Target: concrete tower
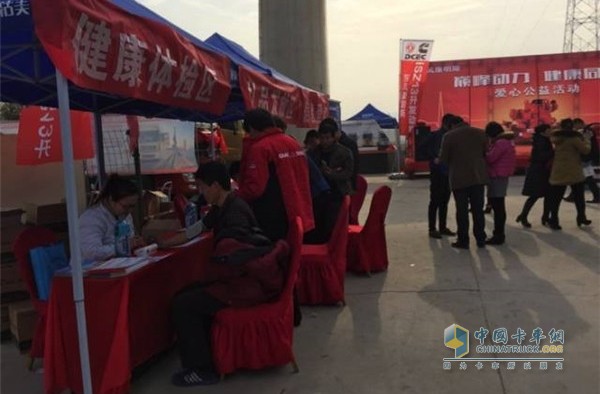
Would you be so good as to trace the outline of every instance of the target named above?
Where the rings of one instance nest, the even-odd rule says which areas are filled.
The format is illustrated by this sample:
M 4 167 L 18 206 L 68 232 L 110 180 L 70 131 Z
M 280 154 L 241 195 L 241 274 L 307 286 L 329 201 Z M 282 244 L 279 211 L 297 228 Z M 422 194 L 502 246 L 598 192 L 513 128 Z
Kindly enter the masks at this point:
M 329 93 L 328 61 L 327 49 L 325 0 L 259 0 L 259 23 L 260 59 L 287 76 L 308 87 L 321 92 Z
M 574 52 L 600 50 L 600 0 L 568 0 L 567 5 L 564 40 L 563 47 L 563 52 Z

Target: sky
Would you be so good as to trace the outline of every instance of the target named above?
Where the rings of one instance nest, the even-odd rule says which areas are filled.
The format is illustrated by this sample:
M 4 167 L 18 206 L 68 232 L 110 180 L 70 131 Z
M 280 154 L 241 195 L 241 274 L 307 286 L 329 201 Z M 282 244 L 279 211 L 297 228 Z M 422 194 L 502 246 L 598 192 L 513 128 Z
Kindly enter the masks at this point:
M 432 61 L 562 53 L 567 0 L 419 0 L 415 1 L 397 0 L 326 0 L 330 94 L 331 98 L 341 101 L 343 119 L 349 118 L 363 108 L 367 103 L 371 103 L 384 112 L 396 117 L 398 112 L 399 39 L 433 39 Z M 257 57 L 259 53 L 258 0 L 136 0 L 190 33 L 203 40 L 216 32 L 238 43 Z

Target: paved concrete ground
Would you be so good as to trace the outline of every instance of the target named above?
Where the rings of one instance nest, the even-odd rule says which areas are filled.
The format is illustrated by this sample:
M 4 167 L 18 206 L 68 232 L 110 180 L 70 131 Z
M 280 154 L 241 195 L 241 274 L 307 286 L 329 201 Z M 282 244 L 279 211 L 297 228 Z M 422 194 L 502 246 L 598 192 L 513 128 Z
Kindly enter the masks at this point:
M 599 250 L 600 206 L 588 206 L 588 215 L 595 223 L 585 230 L 576 228 L 573 204 L 563 204 L 561 210 L 562 232 L 552 231 L 540 225 L 541 205 L 535 206 L 530 218 L 534 228 L 525 231 L 514 221 L 524 199 L 520 194 L 523 176 L 511 179 L 508 201 L 507 245 L 466 251 L 450 248 L 451 239 L 433 240 L 427 237 L 426 208 L 428 201 L 428 179 L 389 181 L 384 177 L 369 177 L 370 191 L 361 216 L 364 221 L 374 188 L 384 183 L 392 186 L 393 195 L 387 222 L 388 245 L 391 263 L 389 271 L 369 278 L 349 274 L 346 279 L 347 306 L 304 308 L 304 321 L 295 333 L 295 350 L 300 369 L 300 374 L 292 374 L 289 366 L 265 371 L 236 373 L 217 386 L 191 389 L 177 389 L 169 385 L 170 374 L 179 366 L 175 352 L 170 352 L 133 383 L 133 393 L 197 392 L 214 393 L 304 393 L 308 394 L 369 393 L 596 393 L 600 392 L 600 328 L 599 288 L 600 258 Z M 543 372 L 535 362 L 530 370 L 524 370 L 523 363 L 517 363 L 517 370 L 509 371 L 505 362 L 495 371 L 488 362 L 480 371 L 472 362 L 464 372 L 454 363 L 451 372 L 443 369 L 442 357 L 452 357 L 453 351 L 443 346 L 443 330 L 452 323 L 457 323 L 473 332 L 483 326 L 490 329 L 506 327 L 511 335 L 519 326 L 527 332 L 527 342 L 533 329 L 540 326 L 546 336 L 551 328 L 564 330 L 564 370 L 557 371 L 553 362 Z M 42 393 L 42 375 L 27 372 L 12 343 L 2 343 L 2 393 Z M 454 229 L 454 207 L 451 202 L 449 222 Z M 471 335 L 471 357 L 476 357 L 474 340 Z M 487 227 L 491 228 L 491 218 L 487 215 Z

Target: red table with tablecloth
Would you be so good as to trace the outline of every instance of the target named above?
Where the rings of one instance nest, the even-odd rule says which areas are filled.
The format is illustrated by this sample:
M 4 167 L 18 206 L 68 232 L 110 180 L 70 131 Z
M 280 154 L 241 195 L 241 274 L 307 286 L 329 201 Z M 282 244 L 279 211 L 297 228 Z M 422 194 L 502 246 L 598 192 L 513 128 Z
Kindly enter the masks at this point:
M 170 321 L 170 306 L 174 295 L 184 287 L 203 278 L 212 249 L 212 237 L 206 234 L 203 238 L 184 247 L 175 248 L 163 253 L 167 256 L 126 275 L 113 278 L 84 277 L 85 304 L 93 393 L 124 393 L 129 391 L 131 370 L 172 345 L 174 340 L 174 331 Z M 55 277 L 48 306 L 44 363 L 44 381 L 46 393 L 59 393 L 67 388 L 79 394 L 83 392 L 75 311 L 71 281 L 71 277 Z

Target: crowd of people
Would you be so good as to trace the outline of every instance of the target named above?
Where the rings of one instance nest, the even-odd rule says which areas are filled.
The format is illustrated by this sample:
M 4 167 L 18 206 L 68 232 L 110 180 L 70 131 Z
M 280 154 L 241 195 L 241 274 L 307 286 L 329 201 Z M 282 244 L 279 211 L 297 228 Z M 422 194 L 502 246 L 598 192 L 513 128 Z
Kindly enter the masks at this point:
M 289 251 L 285 242 L 290 222 L 300 216 L 305 232 L 304 243 L 324 243 L 329 239 L 344 196 L 354 193 L 358 168 L 358 149 L 356 143 L 342 132 L 334 119 L 326 118 L 319 125 L 318 130 L 308 131 L 304 147 L 285 132 L 287 127 L 283 120 L 262 109 L 247 111 L 243 121 L 244 137 L 241 160 L 228 168 L 219 161 L 203 160 L 195 175 L 199 191 L 210 206 L 208 213 L 200 220 L 177 233 L 158 238 L 159 247 L 169 247 L 186 242 L 204 231 L 213 230 L 213 256 L 206 279 L 181 290 L 173 299 L 172 316 L 183 369 L 172 376 L 172 383 L 178 386 L 215 384 L 218 379 L 212 360 L 210 333 L 211 320 L 218 311 L 227 307 L 251 306 L 270 301 L 278 296 L 284 285 Z M 106 184 L 97 204 L 87 209 L 80 217 L 81 247 L 84 260 L 102 260 L 115 256 L 115 226 L 122 221 L 129 223 L 133 232 L 131 212 L 136 204 L 138 192 L 136 185 L 124 178 L 113 174 Z M 298 303 L 294 299 L 294 324 L 299 325 L 302 317 Z M 131 234 L 132 248 L 144 245 L 142 238 Z
M 286 132 L 286 122 L 262 109 L 253 109 L 245 114 L 243 125 L 245 132 L 241 160 L 227 167 L 223 162 L 208 160 L 202 163 L 195 175 L 199 191 L 210 208 L 205 217 L 178 233 L 157 239 L 162 248 L 186 242 L 207 230 L 213 230 L 214 247 L 208 277 L 181 290 L 173 299 L 172 314 L 183 369 L 172 376 L 172 383 L 178 386 L 214 384 L 218 379 L 212 360 L 210 333 L 211 321 L 218 311 L 226 307 L 250 306 L 270 301 L 280 293 L 284 285 L 289 251 L 286 242 L 289 223 L 297 217 L 301 218 L 305 230 L 304 243 L 325 243 L 330 237 L 344 196 L 354 194 L 358 169 L 358 151 L 356 143 L 341 131 L 335 120 L 326 117 L 316 129 L 307 131 L 303 146 Z M 516 159 L 512 132 L 495 122 L 489 122 L 483 130 L 471 126 L 458 116 L 447 114 L 441 120 L 441 128 L 426 141 L 430 162 L 430 200 L 428 208 L 429 237 L 438 239 L 444 236 L 457 236 L 451 247 L 469 249 L 469 212 L 473 221 L 473 234 L 478 247 L 504 244 L 507 215 L 505 199 L 510 177 L 514 172 Z M 566 199 L 574 202 L 577 210 L 576 225 L 585 227 L 591 223 L 585 214 L 584 186 L 587 181 L 594 195 L 592 202 L 599 202 L 597 185 L 584 169 L 598 160 L 598 145 L 592 130 L 579 119 L 564 119 L 558 126 L 540 125 L 535 129 L 530 164 L 522 191 L 527 198 L 516 220 L 526 228 L 532 227 L 527 216 L 537 200 L 544 198 L 542 224 L 560 231 L 559 210 L 567 186 L 571 186 L 571 195 Z M 115 226 L 122 220 L 133 225 L 130 212 L 135 206 L 138 196 L 137 185 L 114 174 L 107 182 L 97 203 L 86 210 L 80 219 L 82 257 L 87 260 L 101 260 L 115 256 Z M 485 231 L 484 204 L 486 187 L 488 200 L 493 210 L 493 233 L 488 239 Z M 447 211 L 451 194 L 456 204 L 456 233 L 447 226 Z M 301 315 L 298 303 L 294 301 L 294 325 L 300 325 Z M 134 248 L 144 244 L 143 238 L 132 234 L 131 241 Z M 252 262 L 260 261 L 261 270 L 252 269 Z
M 430 199 L 428 211 L 429 236 L 433 238 L 456 235 L 447 226 L 447 209 L 451 193 L 456 205 L 457 240 L 450 245 L 464 250 L 469 248 L 469 211 L 473 221 L 473 234 L 478 247 L 489 245 L 502 245 L 506 242 L 505 229 L 507 217 L 505 200 L 510 176 L 514 173 L 516 161 L 512 132 L 496 122 L 489 122 L 483 130 L 471 126 L 458 116 L 447 114 L 441 119 L 441 128 L 425 141 L 430 161 Z M 541 223 L 554 230 L 560 230 L 559 209 L 567 186 L 571 186 L 571 194 L 563 199 L 575 203 L 577 213 L 576 222 L 579 227 L 591 225 L 585 211 L 584 187 L 588 185 L 593 195 L 589 203 L 600 203 L 600 192 L 593 176 L 593 165 L 599 165 L 598 143 L 593 129 L 581 120 L 568 118 L 555 125 L 541 124 L 535 128 L 530 162 L 522 192 L 527 198 L 516 221 L 526 228 L 532 227 L 527 216 L 538 199 L 543 198 L 544 204 Z M 493 213 L 494 226 L 492 236 L 488 238 L 485 231 L 484 204 L 486 187 L 488 202 Z

